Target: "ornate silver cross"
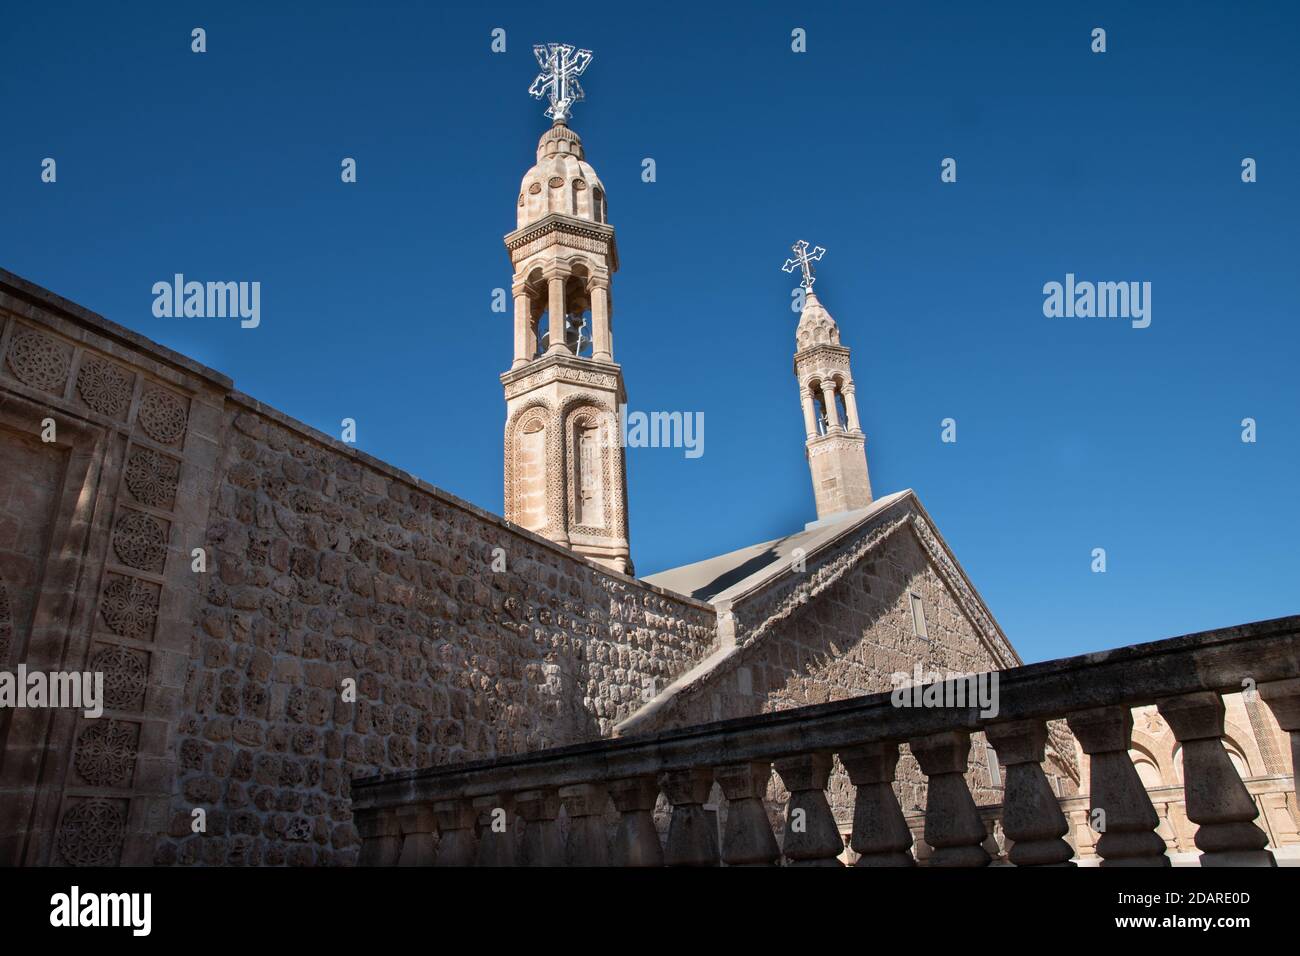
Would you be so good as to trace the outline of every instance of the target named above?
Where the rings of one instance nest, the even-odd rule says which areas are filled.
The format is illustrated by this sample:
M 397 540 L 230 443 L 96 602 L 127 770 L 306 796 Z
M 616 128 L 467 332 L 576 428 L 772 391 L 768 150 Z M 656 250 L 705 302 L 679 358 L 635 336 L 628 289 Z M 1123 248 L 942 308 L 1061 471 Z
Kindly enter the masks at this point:
M 529 90 L 530 95 L 539 99 L 547 95 L 551 104 L 545 114 L 558 122 L 567 122 L 573 104 L 584 99 L 584 93 L 576 78 L 584 72 L 592 57 L 592 51 L 579 49 L 567 44 L 550 43 L 534 45 L 534 52 L 542 71 L 534 80 Z
M 816 246 L 809 252 L 809 244 L 803 240 L 799 240 L 792 246 L 792 250 L 795 254 L 795 258 L 787 259 L 782 268 L 786 272 L 793 272 L 797 266 L 801 269 L 803 276 L 801 286 L 810 291 L 816 278 L 813 274 L 812 263 L 821 259 L 826 251 L 823 247 Z

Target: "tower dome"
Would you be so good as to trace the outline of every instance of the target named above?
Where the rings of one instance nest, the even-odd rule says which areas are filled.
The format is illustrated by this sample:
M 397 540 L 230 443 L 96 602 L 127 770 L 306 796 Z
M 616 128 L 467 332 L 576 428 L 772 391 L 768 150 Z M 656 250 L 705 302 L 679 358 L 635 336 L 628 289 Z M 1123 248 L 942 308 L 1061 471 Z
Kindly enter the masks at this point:
M 517 228 L 522 228 L 555 213 L 599 223 L 607 222 L 604 188 L 594 170 L 585 160 L 581 138 L 562 121 L 558 121 L 540 138 L 537 149 L 537 162 L 523 177 L 518 199 Z
M 840 345 L 839 330 L 835 322 L 813 292 L 809 290 L 806 294 L 805 303 L 796 332 L 797 350 L 801 351 L 817 345 Z

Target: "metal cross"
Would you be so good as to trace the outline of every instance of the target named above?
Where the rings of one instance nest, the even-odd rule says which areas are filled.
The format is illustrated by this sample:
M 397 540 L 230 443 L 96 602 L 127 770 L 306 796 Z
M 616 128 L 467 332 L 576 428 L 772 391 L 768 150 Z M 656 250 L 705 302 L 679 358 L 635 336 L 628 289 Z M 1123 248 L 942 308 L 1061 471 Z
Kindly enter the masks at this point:
M 534 52 L 542 71 L 534 80 L 528 92 L 535 98 L 549 97 L 550 105 L 545 115 L 559 122 L 567 121 L 573 104 L 584 99 L 584 93 L 576 78 L 584 72 L 592 57 L 592 51 L 577 48 L 567 44 L 549 43 L 534 45 Z
M 812 263 L 820 260 L 826 251 L 823 247 L 817 246 L 809 251 L 809 244 L 803 240 L 799 240 L 792 247 L 795 257 L 786 261 L 782 268 L 786 272 L 793 272 L 797 265 L 802 271 L 803 276 L 801 286 L 810 291 L 816 279 L 813 273 Z

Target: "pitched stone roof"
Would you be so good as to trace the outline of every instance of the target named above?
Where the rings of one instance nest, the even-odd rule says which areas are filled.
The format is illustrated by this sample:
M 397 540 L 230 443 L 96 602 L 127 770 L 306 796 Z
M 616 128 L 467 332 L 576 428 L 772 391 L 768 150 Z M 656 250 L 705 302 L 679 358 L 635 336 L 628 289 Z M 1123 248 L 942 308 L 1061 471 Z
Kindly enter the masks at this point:
M 907 490 L 877 499 L 867 508 L 843 513 L 807 525 L 802 531 L 644 577 L 644 581 L 674 592 L 712 603 L 731 600 L 762 586 L 767 581 L 791 566 L 795 550 L 801 549 L 806 557 L 837 540 L 851 535 L 863 525 L 911 492 Z

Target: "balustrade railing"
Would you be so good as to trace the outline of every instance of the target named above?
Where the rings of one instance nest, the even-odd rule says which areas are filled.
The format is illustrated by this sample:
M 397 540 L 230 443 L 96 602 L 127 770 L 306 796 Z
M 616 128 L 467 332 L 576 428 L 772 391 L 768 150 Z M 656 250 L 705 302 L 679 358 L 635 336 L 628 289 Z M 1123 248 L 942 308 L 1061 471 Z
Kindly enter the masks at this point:
M 976 805 L 966 781 L 972 732 L 985 732 L 1007 774 L 1001 820 L 1012 865 L 1071 865 L 1070 824 L 1042 769 L 1048 720 L 1064 718 L 1090 761 L 1087 811 L 1103 866 L 1168 866 L 1162 821 L 1130 758 L 1133 707 L 1155 703 L 1183 749 L 1185 816 L 1195 825 L 1201 865 L 1275 865 L 1255 802 L 1223 746 L 1225 692 L 1258 693 L 1291 738 L 1293 755 L 1300 739 L 1300 617 L 1290 617 L 999 671 L 994 712 L 973 701 L 969 706 L 899 707 L 887 693 L 693 727 L 653 736 L 613 739 L 495 759 L 355 780 L 352 811 L 362 838 L 361 865 L 585 865 L 590 866 L 839 865 L 845 845 L 825 794 L 833 757 L 838 757 L 856 791 L 850 846 L 858 866 L 914 864 L 914 837 L 892 789 L 901 744 L 907 744 L 929 781 L 924 820 L 925 864 L 933 866 L 982 866 L 990 863 L 988 813 Z M 773 771 L 788 792 L 779 844 L 763 798 Z M 721 835 L 709 799 L 716 782 L 727 804 Z M 665 840 L 656 824 L 655 807 L 671 806 Z

